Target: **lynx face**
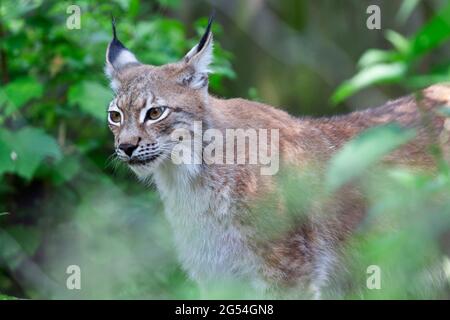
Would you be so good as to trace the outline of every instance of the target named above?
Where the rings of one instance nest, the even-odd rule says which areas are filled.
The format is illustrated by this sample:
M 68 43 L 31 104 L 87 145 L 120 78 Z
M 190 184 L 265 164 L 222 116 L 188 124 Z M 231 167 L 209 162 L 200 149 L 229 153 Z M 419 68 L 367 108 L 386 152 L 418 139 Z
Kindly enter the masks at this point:
M 210 20 L 206 31 L 200 42 L 189 51 L 182 61 L 157 67 L 141 64 L 129 50 L 117 39 L 114 22 L 113 27 L 114 37 L 108 47 L 106 55 L 106 72 L 111 80 L 111 86 L 116 94 L 108 108 L 108 124 L 115 137 L 115 151 L 118 158 L 128 164 L 138 175 L 143 176 L 150 174 L 152 170 L 165 161 L 171 161 L 171 150 L 176 143 L 171 136 L 172 132 L 177 129 L 193 130 L 194 121 L 202 121 L 207 101 L 208 67 L 212 58 L 212 35 L 210 30 L 211 24 Z

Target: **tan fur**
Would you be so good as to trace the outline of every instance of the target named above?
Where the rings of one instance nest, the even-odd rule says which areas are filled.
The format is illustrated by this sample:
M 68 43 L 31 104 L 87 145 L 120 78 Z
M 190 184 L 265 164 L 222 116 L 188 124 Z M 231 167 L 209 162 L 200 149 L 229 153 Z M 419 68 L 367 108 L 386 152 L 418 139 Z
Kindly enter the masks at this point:
M 366 204 L 360 190 L 353 185 L 344 186 L 334 194 L 324 198 L 320 196 L 320 184 L 327 161 L 350 139 L 367 128 L 395 121 L 405 127 L 417 127 L 417 138 L 385 157 L 384 162 L 432 169 L 435 164 L 428 150 L 430 144 L 439 140 L 448 151 L 448 136 L 445 132 L 445 119 L 436 113 L 435 107 L 450 103 L 450 85 L 435 85 L 423 91 L 423 98 L 418 106 L 415 97 L 411 96 L 392 101 L 380 107 L 329 118 L 295 118 L 281 110 L 264 104 L 240 99 L 220 99 L 208 94 L 207 87 L 193 89 L 181 80 L 197 71 L 186 60 L 162 66 L 133 65 L 115 72 L 114 80 L 120 83 L 115 104 L 125 113 L 124 125 L 110 126 L 114 134 L 116 147 L 123 142 L 146 145 L 158 142 L 166 156 L 147 166 L 130 166 L 143 180 L 152 174 L 165 205 L 169 220 L 172 225 L 183 266 L 191 277 L 203 284 L 221 275 L 249 280 L 266 288 L 310 288 L 317 293 L 326 282 L 336 261 L 341 243 L 348 237 L 363 218 Z M 173 129 L 181 127 L 191 130 L 195 120 L 203 122 L 205 128 L 214 128 L 224 131 L 228 128 L 275 128 L 280 130 L 280 151 L 282 170 L 276 176 L 261 176 L 258 165 L 201 165 L 186 169 L 174 166 L 167 155 L 172 145 L 168 137 Z M 298 190 L 299 195 L 305 194 L 312 201 L 306 208 L 298 208 L 298 215 L 277 233 L 267 235 L 257 223 L 263 214 L 271 215 L 274 230 L 287 219 L 289 209 L 284 195 L 280 193 L 280 177 L 286 167 L 307 175 L 307 188 Z M 161 101 L 172 110 L 166 119 L 150 125 L 139 123 L 139 113 L 148 97 L 156 105 Z

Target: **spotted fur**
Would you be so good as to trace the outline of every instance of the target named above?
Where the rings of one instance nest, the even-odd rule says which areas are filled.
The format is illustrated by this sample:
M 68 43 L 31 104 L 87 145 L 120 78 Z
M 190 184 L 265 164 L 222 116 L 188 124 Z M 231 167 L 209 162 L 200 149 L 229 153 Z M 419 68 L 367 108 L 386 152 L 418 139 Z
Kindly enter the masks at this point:
M 435 163 L 426 148 L 439 137 L 444 147 L 448 148 L 448 137 L 445 133 L 445 119 L 435 112 L 435 107 L 450 102 L 450 86 L 437 85 L 424 90 L 420 105 L 413 96 L 399 99 L 380 107 L 336 117 L 315 119 L 309 118 L 297 119 L 279 109 L 263 104 L 242 99 L 220 99 L 209 94 L 207 84 L 209 67 L 212 57 L 212 35 L 208 29 L 200 46 L 196 46 L 179 62 L 158 66 L 141 64 L 123 45 L 118 47 L 116 36 L 110 45 L 107 54 L 107 67 L 116 95 L 110 106 L 110 110 L 121 110 L 121 124 L 110 124 L 118 154 L 142 180 L 153 180 L 164 203 L 167 218 L 172 227 L 174 239 L 182 266 L 193 280 L 205 287 L 221 279 L 248 281 L 256 287 L 267 292 L 294 288 L 320 297 L 320 289 L 326 285 L 337 262 L 342 244 L 364 218 L 365 202 L 360 190 L 356 186 L 346 185 L 331 196 L 324 198 L 318 196 L 323 175 L 323 169 L 330 158 L 343 144 L 366 128 L 395 121 L 404 127 L 417 127 L 418 133 L 414 140 L 386 157 L 385 162 L 433 169 Z M 193 132 L 193 121 L 202 121 L 204 129 L 215 128 L 223 131 L 228 128 L 277 128 L 280 133 L 280 154 L 283 168 L 290 168 L 307 175 L 307 186 L 296 191 L 312 203 L 294 209 L 299 215 L 287 221 L 290 209 L 280 188 L 280 176 L 261 176 L 257 165 L 230 165 L 210 164 L 174 165 L 169 156 L 174 143 L 170 138 L 171 131 L 179 127 Z M 169 112 L 163 120 L 150 123 L 143 120 L 142 110 L 150 107 L 168 107 Z M 138 161 L 134 163 L 119 147 L 123 143 L 137 145 L 134 154 Z M 258 222 L 263 215 L 269 215 L 270 226 L 261 226 Z M 272 234 L 270 230 L 280 230 Z M 425 125 L 424 114 L 428 120 Z

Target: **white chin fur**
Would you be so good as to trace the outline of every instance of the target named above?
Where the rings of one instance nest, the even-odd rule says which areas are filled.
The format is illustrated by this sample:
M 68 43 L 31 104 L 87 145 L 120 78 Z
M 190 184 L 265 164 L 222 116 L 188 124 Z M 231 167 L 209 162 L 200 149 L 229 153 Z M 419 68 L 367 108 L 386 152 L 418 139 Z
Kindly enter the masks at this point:
M 157 160 L 155 162 L 150 164 L 144 165 L 129 165 L 130 169 L 134 172 L 138 179 L 145 182 L 152 179 L 152 175 L 159 169 L 163 171 L 169 170 L 175 173 L 180 174 L 185 177 L 188 181 L 195 178 L 200 172 L 201 165 L 193 165 L 183 164 L 177 165 L 172 163 L 168 166 L 164 165 Z M 160 168 L 161 164 L 164 168 Z
M 139 180 L 145 181 L 149 179 L 153 171 L 154 167 L 153 165 L 129 165 L 130 169 L 134 172 Z

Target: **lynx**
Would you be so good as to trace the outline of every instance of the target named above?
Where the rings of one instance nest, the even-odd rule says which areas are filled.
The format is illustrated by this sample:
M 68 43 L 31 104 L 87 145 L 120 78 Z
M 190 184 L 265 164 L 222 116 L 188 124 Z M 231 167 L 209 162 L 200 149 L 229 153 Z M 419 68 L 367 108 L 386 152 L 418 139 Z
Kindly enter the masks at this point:
M 445 131 L 445 119 L 435 112 L 435 107 L 450 102 L 450 86 L 436 85 L 422 91 L 423 98 L 420 105 L 413 96 L 404 97 L 379 107 L 330 118 L 296 118 L 275 107 L 242 99 L 221 99 L 208 93 L 208 75 L 213 56 L 213 38 L 210 21 L 200 41 L 178 62 L 157 66 L 142 64 L 117 38 L 115 26 L 113 22 L 113 38 L 106 51 L 106 71 L 116 96 L 108 107 L 108 122 L 114 137 L 116 155 L 142 180 L 154 182 L 164 204 L 166 216 L 173 230 L 174 240 L 182 268 L 203 288 L 220 279 L 248 282 L 260 292 L 296 289 L 318 297 L 322 288 L 326 287 L 339 261 L 342 246 L 364 217 L 366 205 L 357 184 L 345 185 L 325 199 L 317 196 L 322 190 L 321 183 L 327 162 L 346 142 L 367 128 L 393 122 L 405 127 L 415 127 L 418 133 L 413 140 L 385 157 L 383 162 L 432 170 L 435 165 L 434 159 L 426 150 L 433 140 L 423 122 L 423 113 L 428 114 L 428 122 L 437 136 Z M 272 145 L 269 138 L 265 143 L 268 150 L 279 155 L 280 171 L 273 175 L 263 175 L 259 169 L 263 164 L 233 163 L 210 163 L 203 158 L 204 142 L 197 143 L 194 155 L 199 162 L 175 164 L 171 155 L 179 141 L 172 138 L 172 133 L 179 129 L 192 134 L 196 122 L 202 123 L 202 132 L 210 128 L 223 133 L 228 129 L 276 129 L 279 133 L 279 143 Z M 303 184 L 295 191 L 301 199 L 311 202 L 307 205 L 289 208 L 281 186 L 282 176 L 295 180 L 297 176 L 308 184 Z M 251 153 L 233 148 L 234 157 L 249 158 Z M 288 219 L 293 210 L 299 214 L 292 219 Z M 269 222 L 261 227 L 266 215 Z

